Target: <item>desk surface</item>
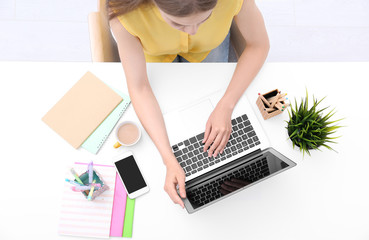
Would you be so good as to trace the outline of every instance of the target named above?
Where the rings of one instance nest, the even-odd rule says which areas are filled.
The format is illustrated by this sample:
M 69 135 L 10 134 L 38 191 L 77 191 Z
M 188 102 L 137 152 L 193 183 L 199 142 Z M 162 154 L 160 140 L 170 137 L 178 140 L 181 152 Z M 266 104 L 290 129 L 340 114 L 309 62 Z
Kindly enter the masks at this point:
M 336 239 L 369 239 L 368 223 L 369 219 L 369 160 L 365 153 L 369 116 L 365 102 L 368 89 L 363 86 L 369 81 L 369 63 L 267 63 L 245 93 L 252 105 L 268 136 L 273 147 L 297 163 L 296 167 L 191 215 L 172 202 L 164 191 L 165 168 L 158 152 L 145 131 L 138 145 L 130 148 L 136 155 L 151 189 L 149 193 L 137 199 L 134 220 L 133 239 L 238 239 L 242 236 L 248 239 Z M 108 139 L 99 154 L 95 156 L 83 150 L 75 150 L 41 121 L 42 117 L 86 71 L 91 71 L 108 84 L 127 93 L 123 70 L 119 63 L 54 63 L 0 62 L 0 97 L 1 169 L 3 182 L 0 200 L 0 216 L 1 222 L 0 239 L 27 239 L 31 237 L 39 239 L 76 239 L 72 237 L 62 237 L 57 235 L 58 218 L 61 201 L 61 191 L 67 165 L 75 161 L 90 161 L 109 163 L 112 156 L 128 149 L 113 150 L 114 138 Z M 264 122 L 255 105 L 258 92 L 262 93 L 277 88 L 287 93 L 290 99 L 304 97 L 305 87 L 318 98 L 327 97 L 321 104 L 335 106 L 338 112 L 335 118 L 346 117 L 343 124 L 347 126 L 338 132 L 343 136 L 334 147 L 338 153 L 326 150 L 313 152 L 311 157 L 302 155 L 297 149 L 293 150 L 285 129 L 288 114 L 284 113 Z M 226 88 L 234 70 L 236 64 L 148 64 L 148 76 L 163 113 L 184 105 L 206 94 Z M 121 120 L 138 120 L 131 105 Z

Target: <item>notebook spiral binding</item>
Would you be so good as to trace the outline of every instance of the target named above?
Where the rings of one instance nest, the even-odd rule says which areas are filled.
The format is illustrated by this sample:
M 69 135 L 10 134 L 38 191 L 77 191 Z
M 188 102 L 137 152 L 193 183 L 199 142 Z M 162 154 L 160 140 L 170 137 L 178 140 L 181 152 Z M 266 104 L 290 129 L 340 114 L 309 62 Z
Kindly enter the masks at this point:
M 97 149 L 100 149 L 110 134 L 110 132 L 106 134 L 105 134 L 103 138 L 101 140 L 98 146 L 97 145 Z M 127 102 L 122 110 L 119 114 L 119 117 L 120 119 L 130 104 L 132 102 L 128 101 L 130 102 Z M 111 128 L 114 129 L 114 128 L 115 127 Z

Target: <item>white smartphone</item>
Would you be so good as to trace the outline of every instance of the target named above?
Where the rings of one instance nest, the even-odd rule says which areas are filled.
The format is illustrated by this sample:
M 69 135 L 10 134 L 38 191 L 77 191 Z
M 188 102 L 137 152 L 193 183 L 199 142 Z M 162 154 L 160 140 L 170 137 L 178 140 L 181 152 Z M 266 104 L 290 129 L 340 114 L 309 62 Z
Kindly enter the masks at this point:
M 149 188 L 140 170 L 132 152 L 128 151 L 124 153 L 113 158 L 113 162 L 116 169 L 120 177 L 125 188 L 129 198 L 133 199 L 149 191 Z

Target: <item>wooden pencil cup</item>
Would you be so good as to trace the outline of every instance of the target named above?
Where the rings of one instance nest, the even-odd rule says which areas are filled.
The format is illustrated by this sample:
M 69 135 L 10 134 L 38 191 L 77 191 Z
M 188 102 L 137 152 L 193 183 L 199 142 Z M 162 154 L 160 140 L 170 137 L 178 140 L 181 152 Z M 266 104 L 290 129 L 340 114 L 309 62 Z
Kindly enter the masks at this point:
M 266 99 L 272 99 L 272 98 L 277 96 L 280 92 L 279 93 L 278 89 L 276 89 L 264 94 L 259 94 L 256 103 L 265 121 L 266 120 L 280 114 L 284 111 L 284 109 L 280 109 L 276 108 L 277 109 L 269 110 L 271 109 L 269 101 Z M 285 102 L 283 101 L 282 100 L 281 104 L 285 105 Z

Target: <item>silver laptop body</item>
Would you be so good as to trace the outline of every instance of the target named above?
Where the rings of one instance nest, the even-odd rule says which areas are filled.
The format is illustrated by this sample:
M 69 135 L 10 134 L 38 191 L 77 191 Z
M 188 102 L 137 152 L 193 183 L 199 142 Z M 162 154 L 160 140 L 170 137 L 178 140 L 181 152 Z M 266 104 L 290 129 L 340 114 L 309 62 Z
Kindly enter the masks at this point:
M 186 209 L 190 213 L 197 211 L 211 204 L 274 175 L 295 166 L 296 164 L 270 147 L 267 137 L 249 103 L 246 97 L 242 96 L 235 107 L 232 114 L 232 131 L 230 139 L 222 155 L 218 154 L 217 158 L 208 158 L 206 153 L 201 152 L 203 146 L 201 143 L 205 129 L 206 123 L 211 113 L 223 95 L 224 91 L 220 90 L 205 97 L 197 100 L 188 105 L 164 114 L 164 119 L 166 126 L 170 143 L 174 153 L 178 161 L 186 173 L 186 189 L 187 197 L 184 201 Z M 244 172 L 243 171 L 237 168 L 244 168 L 245 173 L 251 169 L 251 165 L 255 162 L 255 166 L 259 165 L 263 167 L 263 176 L 258 179 L 254 176 L 247 175 L 250 179 L 244 179 L 233 177 L 231 181 L 244 181 L 244 186 L 236 190 L 233 187 L 231 194 L 223 194 L 218 191 L 224 192 L 223 186 L 231 180 L 227 175 L 232 176 L 232 171 Z M 215 180 L 217 182 L 212 188 L 208 185 Z M 217 192 L 213 197 L 209 197 L 209 191 L 213 194 Z M 208 196 L 210 201 L 205 200 Z M 267 168 L 269 173 L 265 173 Z M 206 184 L 206 190 L 203 188 Z M 250 164 L 250 168 L 246 167 Z M 222 179 L 219 180 L 220 175 Z

